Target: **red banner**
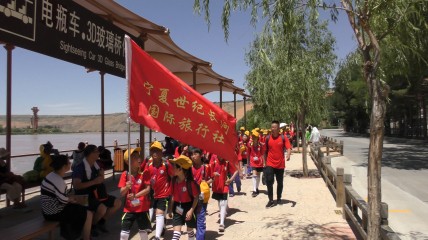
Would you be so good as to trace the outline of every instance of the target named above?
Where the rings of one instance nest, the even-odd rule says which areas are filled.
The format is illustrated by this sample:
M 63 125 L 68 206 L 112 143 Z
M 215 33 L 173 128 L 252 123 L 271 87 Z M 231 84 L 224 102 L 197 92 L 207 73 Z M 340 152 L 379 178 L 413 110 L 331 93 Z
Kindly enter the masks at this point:
M 125 45 L 126 49 L 126 67 L 129 90 L 129 113 L 132 120 L 148 127 L 153 130 L 161 132 L 184 143 L 209 151 L 233 162 L 237 161 L 237 157 L 235 151 L 235 146 L 237 142 L 237 136 L 235 131 L 236 119 L 216 105 L 209 101 L 145 52 L 133 41 L 128 37 L 126 37 Z

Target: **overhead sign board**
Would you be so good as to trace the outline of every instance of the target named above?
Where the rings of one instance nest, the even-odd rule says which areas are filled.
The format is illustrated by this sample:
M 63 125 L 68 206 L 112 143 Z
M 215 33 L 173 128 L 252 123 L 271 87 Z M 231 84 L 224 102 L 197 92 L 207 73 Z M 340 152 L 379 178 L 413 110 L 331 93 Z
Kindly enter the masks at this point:
M 121 77 L 125 77 L 124 36 L 125 32 L 111 23 L 103 19 L 90 11 L 70 0 L 0 0 L 0 41 L 63 60 L 77 64 L 88 68 L 97 70 Z

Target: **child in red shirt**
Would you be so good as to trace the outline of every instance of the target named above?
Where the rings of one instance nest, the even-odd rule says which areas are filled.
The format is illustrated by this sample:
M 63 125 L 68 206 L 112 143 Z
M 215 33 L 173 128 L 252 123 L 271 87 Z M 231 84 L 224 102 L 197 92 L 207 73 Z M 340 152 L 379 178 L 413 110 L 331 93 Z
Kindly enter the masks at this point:
M 189 240 L 195 240 L 195 235 L 193 229 L 196 228 L 196 209 L 199 198 L 199 187 L 193 178 L 192 169 L 192 161 L 186 155 L 180 155 L 178 158 L 169 160 L 174 169 L 174 176 L 172 182 L 172 197 L 168 212 L 169 216 L 173 218 L 173 229 L 174 231 L 172 240 L 179 240 L 181 236 L 181 229 L 184 224 L 186 224 L 188 237 Z
M 138 150 L 135 149 L 131 149 L 131 164 L 128 160 L 128 152 L 125 152 L 124 159 L 125 163 L 130 164 L 131 168 L 131 173 L 124 171 L 121 176 L 118 186 L 120 189 L 121 196 L 126 198 L 122 219 L 120 239 L 125 240 L 129 239 L 130 230 L 135 220 L 138 223 L 140 239 L 144 240 L 148 239 L 148 232 L 151 228 L 151 224 L 148 211 L 150 207 L 150 200 L 148 194 L 150 191 L 150 178 L 147 171 L 141 171 L 140 167 L 140 159 Z
M 256 197 L 259 193 L 258 187 L 260 182 L 260 174 L 263 170 L 263 161 L 264 153 L 265 149 L 263 145 L 260 144 L 259 139 L 259 132 L 253 131 L 252 133 L 252 137 L 253 141 L 249 144 L 248 151 L 248 155 L 250 160 L 250 164 L 252 168 L 253 173 L 252 177 L 253 183 L 253 190 L 252 197 Z
M 150 185 L 153 190 L 153 207 L 155 211 L 156 217 L 156 227 L 155 238 L 159 240 L 164 230 L 165 222 L 165 218 L 166 208 L 168 204 L 169 198 L 171 194 L 171 176 L 173 176 L 174 170 L 169 163 L 164 163 L 162 156 L 162 146 L 160 142 L 156 141 L 150 146 L 150 151 L 152 154 L 152 163 L 148 165 L 147 170 L 150 176 Z
M 192 153 L 191 157 L 193 164 L 192 170 L 192 174 L 196 182 L 200 187 L 202 182 L 206 182 L 209 186 L 212 183 L 210 166 L 202 162 L 202 150 L 198 148 L 192 148 L 191 153 Z M 206 231 L 206 216 L 208 200 L 202 203 L 201 209 L 197 215 L 197 221 L 196 240 L 204 240 Z M 208 191 L 203 192 L 200 197 L 202 200 L 209 199 L 209 188 L 204 188 Z M 201 188 L 201 192 L 205 189 Z
M 216 155 L 216 158 L 211 165 L 211 176 L 213 180 L 212 191 L 213 191 L 212 198 L 217 200 L 219 202 L 220 218 L 219 232 L 223 232 L 225 227 L 224 222 L 226 214 L 227 202 L 229 187 L 229 185 L 232 181 L 237 176 L 238 172 L 236 169 L 235 165 L 230 163 L 224 159 Z M 228 174 L 230 174 L 232 178 L 227 178 Z

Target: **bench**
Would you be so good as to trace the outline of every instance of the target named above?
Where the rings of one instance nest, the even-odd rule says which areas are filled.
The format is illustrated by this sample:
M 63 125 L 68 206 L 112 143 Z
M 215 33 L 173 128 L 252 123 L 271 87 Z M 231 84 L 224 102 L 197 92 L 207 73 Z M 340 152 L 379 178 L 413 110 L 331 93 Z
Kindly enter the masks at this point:
M 46 221 L 42 216 L 38 217 L 2 230 L 2 236 L 6 239 L 13 239 L 26 240 L 33 239 L 37 237 L 46 233 L 49 233 L 49 239 L 51 240 L 55 239 L 54 235 L 55 229 L 59 226 L 59 222 L 53 221 Z

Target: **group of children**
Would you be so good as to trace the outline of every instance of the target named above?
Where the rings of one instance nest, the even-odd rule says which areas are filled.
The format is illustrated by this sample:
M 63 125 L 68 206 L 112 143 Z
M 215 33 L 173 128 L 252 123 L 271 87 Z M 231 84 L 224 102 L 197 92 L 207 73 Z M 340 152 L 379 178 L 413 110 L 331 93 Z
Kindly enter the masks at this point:
M 261 176 L 264 167 L 265 142 L 270 130 L 255 128 L 250 132 L 241 127 L 238 135 L 239 139 L 236 149 L 238 156 L 238 163 L 234 164 L 218 156 L 190 146 L 180 146 L 174 157 L 164 158 L 162 143 L 155 141 L 150 146 L 150 156 L 144 160 L 140 158 L 140 147 L 125 152 L 124 159 L 126 164 L 131 164 L 131 172 L 123 172 L 118 186 L 122 196 L 126 198 L 124 212 L 122 218 L 121 239 L 128 239 L 131 227 L 134 221 L 137 221 L 141 239 L 147 239 L 148 234 L 151 230 L 151 222 L 153 214 L 155 214 L 155 234 L 154 239 L 160 239 L 165 230 L 165 220 L 167 215 L 172 219 L 173 231 L 173 240 L 180 239 L 182 226 L 187 225 L 187 234 L 189 239 L 205 239 L 207 206 L 210 196 L 218 202 L 220 219 L 218 230 L 222 233 L 225 229 L 225 220 L 228 203 L 228 197 L 234 197 L 233 183 L 237 184 L 237 192 L 241 190 L 240 180 L 245 177 L 252 177 L 253 189 L 252 197 L 256 197 L 259 193 L 259 187 Z M 283 132 L 284 136 L 292 138 L 294 134 L 290 128 L 285 128 Z
M 251 130 L 251 133 L 243 127 L 241 127 L 240 132 L 238 136 L 239 139 L 237 149 L 239 167 L 243 170 L 241 175 L 235 178 L 230 187 L 229 196 L 233 197 L 234 195 L 233 183 L 235 183 L 237 187 L 239 193 L 241 188 L 241 183 L 240 179 L 245 177 L 252 178 L 253 188 L 252 197 L 256 197 L 259 193 L 260 178 L 263 171 L 264 165 L 264 161 L 266 150 L 266 141 L 270 133 L 270 129 L 264 129 L 256 128 Z M 295 141 L 294 127 L 292 123 L 289 125 L 284 125 L 281 129 L 280 134 L 284 134 L 284 137 L 288 138 L 290 142 Z
M 164 159 L 162 152 L 163 148 L 160 142 L 155 141 L 150 147 L 150 157 L 143 160 L 140 157 L 140 147 L 124 153 L 125 163 L 130 164 L 131 172 L 123 171 L 118 185 L 122 196 L 126 198 L 121 228 L 121 239 L 128 239 L 132 223 L 137 222 L 141 239 L 148 239 L 148 234 L 151 230 L 151 220 L 154 213 L 156 217 L 155 239 L 159 239 L 165 230 L 165 218 L 167 213 L 172 220 L 173 230 L 173 240 L 180 239 L 182 226 L 187 225 L 187 234 L 189 239 L 205 239 L 206 223 L 206 212 L 208 201 L 211 195 L 210 184 L 212 191 L 212 198 L 218 201 L 220 214 L 219 232 L 224 231 L 229 185 L 238 174 L 238 170 L 235 165 L 218 156 L 210 154 L 210 163 L 205 163 L 203 159 L 208 154 L 197 148 L 187 147 L 179 156 L 171 159 Z

